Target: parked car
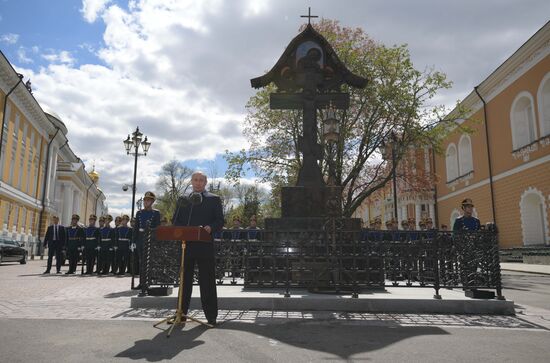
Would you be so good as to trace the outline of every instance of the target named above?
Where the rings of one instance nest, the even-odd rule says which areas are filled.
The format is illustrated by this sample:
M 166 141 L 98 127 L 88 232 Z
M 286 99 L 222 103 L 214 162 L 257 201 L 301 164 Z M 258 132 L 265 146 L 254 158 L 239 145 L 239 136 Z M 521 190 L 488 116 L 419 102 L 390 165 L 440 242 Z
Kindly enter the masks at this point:
M 18 262 L 21 264 L 26 264 L 27 258 L 27 251 L 22 246 L 19 242 L 9 239 L 4 238 L 0 238 L 0 263 L 5 262 Z

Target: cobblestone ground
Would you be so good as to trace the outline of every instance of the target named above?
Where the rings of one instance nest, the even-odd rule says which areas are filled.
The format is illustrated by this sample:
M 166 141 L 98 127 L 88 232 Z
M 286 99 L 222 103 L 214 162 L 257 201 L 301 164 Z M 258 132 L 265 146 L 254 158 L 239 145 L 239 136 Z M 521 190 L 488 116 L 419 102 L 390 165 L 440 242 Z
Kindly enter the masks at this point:
M 27 265 L 11 264 L 1 264 L 0 269 L 0 318 L 33 319 L 73 319 L 96 320 L 157 320 L 172 314 L 174 310 L 152 309 L 130 309 L 130 299 L 138 293 L 130 289 L 130 277 L 107 277 L 55 274 L 43 275 L 46 260 L 29 261 Z M 445 315 L 419 314 L 384 314 L 362 313 L 312 312 L 272 311 L 232 311 L 224 310 L 219 312 L 218 319 L 221 324 L 226 321 L 283 323 L 290 321 L 300 321 L 324 324 L 331 321 L 350 324 L 364 324 L 374 326 L 420 326 L 493 328 L 539 330 L 547 330 L 544 326 L 519 316 Z M 201 311 L 191 311 L 199 318 L 204 318 Z

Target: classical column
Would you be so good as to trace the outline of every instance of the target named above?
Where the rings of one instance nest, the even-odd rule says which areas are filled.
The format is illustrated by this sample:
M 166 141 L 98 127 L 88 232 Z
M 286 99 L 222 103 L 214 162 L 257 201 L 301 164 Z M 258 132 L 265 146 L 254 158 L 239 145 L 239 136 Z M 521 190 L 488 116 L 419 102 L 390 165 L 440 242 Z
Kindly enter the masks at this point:
M 401 208 L 401 220 L 399 222 L 399 228 L 401 228 L 401 222 L 402 220 L 406 220 L 408 218 L 407 213 L 407 205 L 403 205 Z
M 73 201 L 73 192 L 72 187 L 71 185 L 67 183 L 68 184 L 64 184 L 64 192 L 63 209 L 62 224 L 66 226 L 70 225 L 70 220 L 72 215 Z
M 48 203 L 54 203 L 54 194 L 56 178 L 57 162 L 57 148 L 52 147 L 49 163 L 48 169 L 45 174 L 46 190 L 46 199 Z
M 74 190 L 73 195 L 73 203 L 72 210 L 71 214 L 76 213 L 76 214 L 80 214 L 80 193 L 78 190 Z
M 417 201 L 415 204 L 415 213 L 416 229 L 420 229 L 419 224 L 421 217 L 421 206 Z

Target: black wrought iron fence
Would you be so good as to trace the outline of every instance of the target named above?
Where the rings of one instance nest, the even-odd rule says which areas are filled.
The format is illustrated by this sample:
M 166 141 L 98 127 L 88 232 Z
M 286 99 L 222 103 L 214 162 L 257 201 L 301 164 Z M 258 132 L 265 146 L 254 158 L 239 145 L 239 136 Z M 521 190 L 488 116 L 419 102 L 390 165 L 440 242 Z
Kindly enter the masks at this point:
M 390 287 L 420 287 L 433 288 L 438 298 L 440 288 L 495 289 L 498 297 L 502 298 L 499 256 L 496 232 L 492 231 L 461 232 L 427 231 L 350 231 L 334 229 L 315 231 L 292 230 L 270 231 L 226 230 L 214 240 L 217 263 L 217 280 L 219 285 L 243 285 L 249 288 L 281 288 L 288 296 L 292 288 L 307 288 L 313 291 L 349 292 L 355 296 L 364 289 Z M 144 245 L 145 265 L 141 282 L 144 289 L 156 285 L 177 285 L 181 247 L 180 241 L 156 241 L 154 233 L 149 233 Z

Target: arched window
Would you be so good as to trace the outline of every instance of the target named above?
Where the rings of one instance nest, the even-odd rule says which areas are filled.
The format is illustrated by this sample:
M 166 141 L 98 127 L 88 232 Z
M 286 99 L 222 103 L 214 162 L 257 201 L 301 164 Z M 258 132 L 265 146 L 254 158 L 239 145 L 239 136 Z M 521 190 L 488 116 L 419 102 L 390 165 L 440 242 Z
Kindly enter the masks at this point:
M 520 208 L 522 228 L 523 242 L 524 245 L 542 245 L 547 242 L 548 228 L 546 208 L 543 194 L 538 190 L 534 188 L 528 188 L 523 194 L 520 201 Z
M 464 175 L 473 170 L 472 154 L 471 141 L 470 137 L 467 135 L 463 135 L 460 140 L 458 148 L 459 150 L 459 167 L 460 175 Z
M 539 113 L 540 131 L 542 137 L 550 135 L 550 71 L 543 79 L 539 87 L 537 97 Z
M 512 134 L 513 150 L 516 150 L 531 143 L 537 139 L 536 132 L 535 116 L 533 107 L 534 103 L 531 94 L 525 91 L 519 94 L 513 102 L 510 114 L 511 126 Z
M 458 159 L 457 150 L 455 145 L 456 144 L 452 143 L 448 145 L 446 153 L 446 162 L 447 182 L 452 181 L 458 177 Z

